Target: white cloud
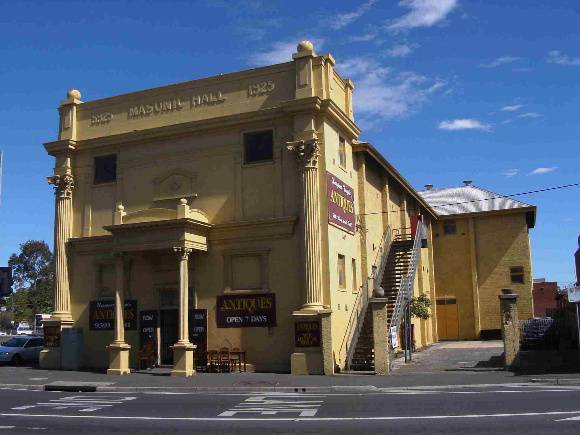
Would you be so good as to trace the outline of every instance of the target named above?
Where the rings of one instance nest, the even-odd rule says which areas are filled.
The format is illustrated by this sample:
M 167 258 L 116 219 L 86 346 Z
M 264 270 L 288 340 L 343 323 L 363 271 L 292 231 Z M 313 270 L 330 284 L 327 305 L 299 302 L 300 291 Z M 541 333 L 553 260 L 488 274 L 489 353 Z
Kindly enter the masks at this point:
M 549 52 L 547 62 L 553 63 L 561 65 L 572 66 L 580 66 L 580 57 L 570 57 L 561 53 L 559 50 L 554 50 Z
M 519 169 L 509 169 L 505 171 L 501 174 L 504 175 L 506 177 L 511 177 L 515 176 L 519 173 Z
M 516 68 L 513 68 L 512 71 L 515 72 L 528 72 L 532 71 L 532 68 L 526 67 L 520 67 Z
M 410 9 L 406 14 L 391 22 L 387 27 L 388 30 L 395 32 L 421 27 L 430 27 L 444 20 L 458 5 L 458 0 L 401 0 L 398 5 Z
M 519 118 L 538 118 L 543 116 L 542 114 L 535 112 L 527 112 L 516 116 Z
M 520 104 L 515 104 L 517 105 L 511 105 L 505 106 L 500 109 L 501 111 L 512 112 L 517 111 L 524 106 Z
M 399 72 L 391 68 L 385 67 L 373 58 L 357 57 L 337 65 L 338 70 L 345 76 L 350 77 L 355 81 L 356 86 L 354 96 L 355 113 L 359 116 L 362 124 L 369 128 L 379 124 L 384 121 L 404 117 L 419 111 L 422 105 L 428 101 L 430 97 L 445 87 L 445 82 L 441 80 L 428 78 L 412 72 Z
M 486 68 L 493 68 L 518 61 L 520 59 L 519 57 L 509 56 L 501 56 L 488 63 L 482 64 L 479 66 Z
M 385 52 L 389 57 L 403 58 L 411 54 L 418 46 L 418 44 L 413 44 L 404 43 L 398 44 L 393 46 Z
M 554 171 L 559 167 L 556 166 L 552 166 L 554 167 L 540 167 L 535 169 L 528 174 L 530 175 L 540 175 L 550 173 Z
M 476 119 L 470 118 L 461 118 L 463 119 L 458 119 L 440 122 L 438 126 L 439 129 L 451 131 L 468 130 L 475 130 L 490 131 L 492 127 L 488 124 L 485 124 Z
M 290 41 L 281 41 L 273 43 L 268 49 L 250 55 L 248 59 L 248 64 L 252 66 L 262 66 L 292 61 L 292 54 L 296 52 L 299 37 Z M 315 47 L 315 50 L 321 48 L 323 44 L 323 40 L 319 39 L 316 40 L 310 39 L 313 43 Z
M 361 5 L 355 10 L 351 12 L 337 15 L 327 20 L 329 27 L 335 30 L 338 30 L 348 25 L 353 22 L 359 18 L 371 8 L 378 0 L 368 0 Z
M 365 33 L 358 35 L 354 35 L 349 37 L 349 41 L 354 42 L 365 42 L 374 40 L 378 35 L 378 33 L 376 30 L 372 30 Z

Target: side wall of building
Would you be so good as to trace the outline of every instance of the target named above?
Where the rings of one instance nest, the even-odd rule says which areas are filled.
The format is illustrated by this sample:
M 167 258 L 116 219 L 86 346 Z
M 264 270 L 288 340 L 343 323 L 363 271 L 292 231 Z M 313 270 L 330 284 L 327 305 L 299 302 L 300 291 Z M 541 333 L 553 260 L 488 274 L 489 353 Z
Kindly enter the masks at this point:
M 518 302 L 518 310 L 519 318 L 523 320 L 533 317 L 532 278 L 532 268 L 530 242 L 525 213 L 483 216 L 475 219 L 476 242 L 477 252 L 477 270 L 478 276 L 481 326 L 481 330 L 497 330 L 501 328 L 499 302 L 498 295 L 502 288 L 511 288 L 519 295 Z M 511 283 L 510 274 L 510 267 L 524 267 L 524 284 Z
M 520 318 L 525 319 L 533 316 L 532 285 L 532 268 L 529 236 L 525 213 L 507 213 L 470 217 L 445 218 L 435 224 L 435 259 L 437 298 L 439 304 L 446 307 L 440 310 L 439 326 L 442 338 L 459 339 L 472 339 L 479 338 L 482 330 L 500 330 L 499 296 L 501 288 L 513 288 L 519 295 L 518 305 Z M 524 267 L 524 284 L 511 283 L 510 267 Z M 445 234 L 444 223 L 454 220 L 456 228 L 455 234 Z

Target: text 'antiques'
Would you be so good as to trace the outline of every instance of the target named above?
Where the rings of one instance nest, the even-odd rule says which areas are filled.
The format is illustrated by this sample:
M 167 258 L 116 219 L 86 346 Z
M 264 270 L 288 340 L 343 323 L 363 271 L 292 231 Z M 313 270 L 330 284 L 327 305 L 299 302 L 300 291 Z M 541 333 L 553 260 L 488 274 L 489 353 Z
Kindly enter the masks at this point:
M 330 223 L 346 231 L 351 234 L 355 234 L 355 220 L 354 197 L 354 193 L 352 188 L 330 173 L 327 173 L 328 216 L 329 222 Z
M 245 327 L 270 327 L 276 325 L 276 313 L 275 294 L 270 293 L 266 294 L 223 295 L 217 296 L 217 327 L 222 328 Z

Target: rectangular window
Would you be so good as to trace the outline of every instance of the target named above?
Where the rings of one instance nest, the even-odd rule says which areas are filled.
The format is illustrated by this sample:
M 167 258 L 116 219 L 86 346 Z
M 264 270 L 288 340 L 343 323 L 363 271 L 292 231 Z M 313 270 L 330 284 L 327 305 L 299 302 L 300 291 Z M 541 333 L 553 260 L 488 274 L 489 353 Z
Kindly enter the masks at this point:
M 352 271 L 352 290 L 353 292 L 357 292 L 358 288 L 357 278 L 356 261 L 355 259 L 352 259 L 351 265 Z
M 346 288 L 345 264 L 345 256 L 340 254 L 338 254 L 338 280 L 339 288 L 344 289 Z
M 99 184 L 112 182 L 116 182 L 117 156 L 114 154 L 112 155 L 94 157 L 94 184 Z
M 247 164 L 271 161 L 273 160 L 273 130 L 265 130 L 267 131 L 253 132 L 244 134 L 244 163 Z
M 457 231 L 456 224 L 457 223 L 453 220 L 443 221 L 443 226 L 444 234 L 447 235 L 455 235 Z
M 516 267 L 511 267 L 510 269 L 510 273 L 511 283 L 522 284 L 524 284 L 524 269 L 521 265 Z
M 346 168 L 346 146 L 345 139 L 341 137 L 339 137 L 339 163 L 341 167 Z

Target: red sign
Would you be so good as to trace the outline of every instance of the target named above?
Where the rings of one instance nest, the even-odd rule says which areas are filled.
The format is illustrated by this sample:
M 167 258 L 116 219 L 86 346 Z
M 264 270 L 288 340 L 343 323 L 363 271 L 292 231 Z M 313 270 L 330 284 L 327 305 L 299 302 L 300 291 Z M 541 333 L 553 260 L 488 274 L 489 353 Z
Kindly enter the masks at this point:
M 330 223 L 342 229 L 351 234 L 355 234 L 355 226 L 354 193 L 352 188 L 332 174 L 327 172 L 327 186 L 328 208 L 328 218 Z

